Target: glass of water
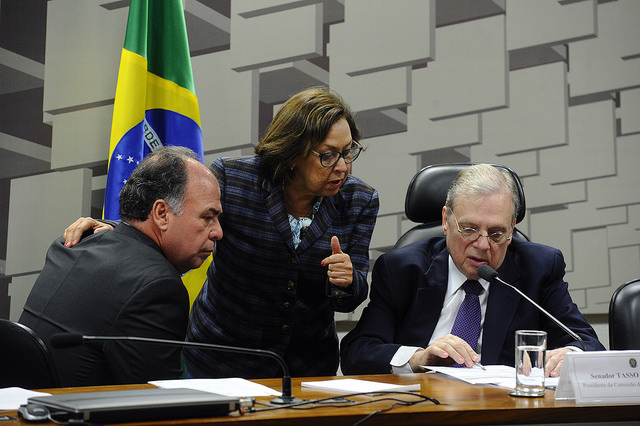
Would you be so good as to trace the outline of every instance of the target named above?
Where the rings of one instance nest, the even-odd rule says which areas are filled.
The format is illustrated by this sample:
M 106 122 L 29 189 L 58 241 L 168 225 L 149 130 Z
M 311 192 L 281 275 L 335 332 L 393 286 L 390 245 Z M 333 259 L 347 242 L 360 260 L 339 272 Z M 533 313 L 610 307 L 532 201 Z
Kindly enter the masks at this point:
M 531 330 L 517 330 L 515 336 L 515 355 L 516 387 L 514 391 L 508 392 L 513 396 L 536 397 L 540 397 L 545 395 L 545 370 L 547 339 L 547 333 L 543 331 Z

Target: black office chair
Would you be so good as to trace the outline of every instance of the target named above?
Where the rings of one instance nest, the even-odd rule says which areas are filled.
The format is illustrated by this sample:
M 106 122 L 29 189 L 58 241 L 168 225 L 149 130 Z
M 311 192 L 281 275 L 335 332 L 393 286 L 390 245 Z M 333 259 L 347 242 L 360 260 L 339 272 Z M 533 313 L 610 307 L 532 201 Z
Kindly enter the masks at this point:
M 640 350 L 640 278 L 629 281 L 616 289 L 611 298 L 609 308 L 609 345 L 611 350 Z
M 419 224 L 405 233 L 395 244 L 394 249 L 434 236 L 442 235 L 442 208 L 445 203 L 448 191 L 458 173 L 463 169 L 476 163 L 448 163 L 427 166 L 418 172 L 412 179 L 408 188 L 405 200 L 405 213 L 408 219 Z M 526 208 L 524 191 L 519 176 L 512 170 L 506 166 L 494 164 L 494 166 L 507 171 L 513 176 L 520 200 L 520 205 L 516 217 L 516 223 L 520 223 L 525 216 Z M 529 241 L 528 236 L 516 228 L 513 233 L 515 237 Z
M 59 380 L 51 356 L 44 342 L 27 326 L 4 319 L 0 319 L 0 340 L 2 344 L 0 351 L 0 388 L 7 387 L 19 387 L 29 389 L 37 389 L 59 387 Z

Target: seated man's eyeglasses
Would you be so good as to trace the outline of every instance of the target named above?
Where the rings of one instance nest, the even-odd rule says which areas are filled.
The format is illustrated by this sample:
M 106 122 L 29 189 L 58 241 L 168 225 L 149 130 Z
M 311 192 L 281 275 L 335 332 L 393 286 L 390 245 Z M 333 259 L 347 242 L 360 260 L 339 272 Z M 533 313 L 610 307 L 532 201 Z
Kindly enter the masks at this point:
M 452 210 L 451 214 L 454 219 L 456 223 L 457 229 L 463 239 L 469 241 L 476 241 L 480 237 L 484 237 L 488 238 L 489 242 L 495 245 L 502 245 L 511 239 L 511 236 L 501 232 L 495 232 L 488 235 L 481 235 L 478 230 L 474 228 L 466 227 L 461 229 L 455 216 Z
M 349 164 L 356 160 L 360 154 L 363 148 L 358 142 L 352 140 L 352 148 L 345 150 L 341 152 L 328 152 L 320 154 L 312 150 L 311 149 L 311 153 L 318 157 L 319 157 L 322 167 L 331 167 L 335 165 L 339 160 L 342 156 L 346 164 Z

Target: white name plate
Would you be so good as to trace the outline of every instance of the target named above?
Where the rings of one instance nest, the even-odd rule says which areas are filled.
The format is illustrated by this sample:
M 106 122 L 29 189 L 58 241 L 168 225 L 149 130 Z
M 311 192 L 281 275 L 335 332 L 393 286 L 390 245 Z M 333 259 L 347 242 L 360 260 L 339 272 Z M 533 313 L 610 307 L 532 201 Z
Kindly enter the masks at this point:
M 640 351 L 631 350 L 627 351 L 612 351 L 570 352 L 565 355 L 564 362 L 555 395 L 555 399 L 575 399 L 577 404 L 620 403 L 640 403 Z

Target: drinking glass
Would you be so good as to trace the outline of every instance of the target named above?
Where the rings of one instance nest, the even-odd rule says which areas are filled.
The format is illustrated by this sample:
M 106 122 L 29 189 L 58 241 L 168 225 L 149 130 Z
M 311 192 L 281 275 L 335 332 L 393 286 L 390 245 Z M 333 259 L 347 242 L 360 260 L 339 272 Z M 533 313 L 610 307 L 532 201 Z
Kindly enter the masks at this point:
M 547 333 L 543 331 L 531 330 L 517 330 L 515 336 L 515 354 L 516 386 L 514 391 L 509 392 L 512 396 L 539 397 L 545 395 L 545 370 L 547 339 Z

